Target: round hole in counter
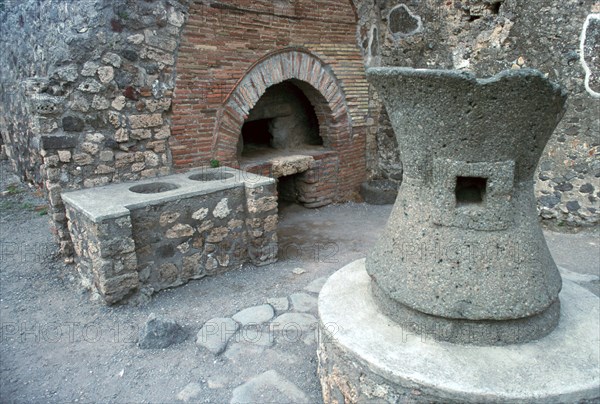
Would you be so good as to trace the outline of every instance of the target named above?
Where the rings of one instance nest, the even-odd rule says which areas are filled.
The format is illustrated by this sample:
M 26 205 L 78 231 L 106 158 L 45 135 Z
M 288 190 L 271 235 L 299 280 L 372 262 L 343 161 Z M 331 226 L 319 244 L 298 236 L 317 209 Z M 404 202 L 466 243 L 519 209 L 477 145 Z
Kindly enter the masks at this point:
M 234 177 L 234 173 L 220 172 L 214 172 L 212 173 L 206 173 L 194 174 L 188 177 L 190 180 L 197 181 L 202 181 L 206 182 L 211 181 L 226 180 Z
M 130 187 L 129 190 L 136 193 L 147 194 L 160 193 L 170 191 L 179 188 L 179 186 L 171 183 L 161 182 L 156 182 L 154 183 L 142 184 Z

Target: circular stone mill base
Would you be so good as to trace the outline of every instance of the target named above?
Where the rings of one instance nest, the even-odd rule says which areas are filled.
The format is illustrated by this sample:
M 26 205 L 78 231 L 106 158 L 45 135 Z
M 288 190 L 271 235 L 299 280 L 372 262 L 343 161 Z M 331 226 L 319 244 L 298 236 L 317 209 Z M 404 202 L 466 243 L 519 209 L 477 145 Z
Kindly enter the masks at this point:
M 364 259 L 347 265 L 332 276 L 322 289 L 319 299 L 319 313 L 321 325 L 321 336 L 319 346 L 319 371 L 325 403 L 401 402 L 512 403 L 544 403 L 597 402 L 600 396 L 600 379 L 598 366 L 600 355 L 599 299 L 584 288 L 565 280 L 560 294 L 561 306 L 560 322 L 554 331 L 542 339 L 528 343 L 503 346 L 474 346 L 437 342 L 430 337 L 405 329 L 381 313 L 371 295 L 371 280 L 365 269 Z

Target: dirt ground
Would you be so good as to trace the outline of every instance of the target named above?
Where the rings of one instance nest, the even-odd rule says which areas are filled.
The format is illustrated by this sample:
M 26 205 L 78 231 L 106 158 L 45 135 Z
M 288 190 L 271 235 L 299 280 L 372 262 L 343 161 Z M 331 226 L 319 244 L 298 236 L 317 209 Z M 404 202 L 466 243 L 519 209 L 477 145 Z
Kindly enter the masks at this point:
M 66 264 L 57 255 L 44 206 L 46 202 L 11 175 L 6 162 L 2 162 L 0 181 L 0 307 L 0 401 L 8 403 L 65 402 L 169 403 L 189 399 L 195 402 L 225 403 L 230 401 L 235 388 L 260 374 L 273 369 L 300 389 L 311 403 L 322 402 L 317 374 L 316 343 L 309 335 L 291 339 L 277 338 L 273 347 L 261 348 L 245 344 L 233 344 L 224 354 L 217 356 L 195 345 L 195 335 L 206 321 L 214 317 L 229 317 L 244 308 L 262 304 L 270 298 L 287 297 L 302 290 L 314 280 L 326 277 L 351 261 L 364 257 L 376 240 L 387 220 L 392 206 L 373 206 L 354 203 L 310 210 L 294 205 L 284 206 L 280 212 L 280 259 L 278 263 L 259 268 L 248 265 L 239 270 L 192 282 L 182 287 L 161 292 L 145 304 L 107 307 L 91 294 L 81 289 L 74 267 Z M 185 342 L 161 350 L 141 350 L 136 344 L 138 332 L 150 313 L 177 320 L 190 335 Z M 593 290 L 598 287 L 598 231 L 568 239 L 578 254 L 590 258 L 580 272 L 577 263 L 561 256 L 557 259 L 579 280 Z M 563 248 L 567 235 L 552 233 L 549 238 L 551 248 Z M 195 390 L 187 399 L 182 392 L 191 383 Z M 305 272 L 297 275 L 297 268 L 302 268 Z M 316 317 L 316 307 L 309 312 Z
M 198 383 L 203 389 L 193 401 L 219 403 L 230 402 L 232 390 L 252 377 L 273 368 L 303 391 L 311 402 L 320 402 L 320 387 L 316 374 L 316 344 L 297 338 L 279 341 L 268 351 L 241 350 L 217 356 L 195 346 L 195 336 L 205 321 L 215 317 L 231 316 L 243 308 L 265 303 L 268 298 L 284 297 L 301 290 L 313 280 L 328 276 L 347 263 L 364 256 L 377 237 L 391 210 L 390 206 L 375 207 L 362 204 L 350 204 L 310 210 L 294 205 L 284 207 L 280 213 L 280 260 L 276 264 L 259 268 L 248 265 L 239 270 L 189 283 L 185 286 L 155 294 L 150 302 L 137 306 L 106 307 L 89 293 L 80 288 L 74 267 L 63 263 L 55 254 L 56 249 L 43 207 L 44 201 L 7 172 L 8 166 L 4 161 L 1 168 L 4 173 L 0 191 L 7 191 L 0 199 L 0 240 L 2 249 L 0 259 L 0 402 L 147 402 L 164 403 L 177 401 L 177 394 L 190 383 Z M 189 332 L 189 338 L 183 343 L 160 350 L 141 350 L 136 346 L 137 334 L 151 312 L 176 320 Z M 294 274 L 296 268 L 303 268 L 306 273 Z

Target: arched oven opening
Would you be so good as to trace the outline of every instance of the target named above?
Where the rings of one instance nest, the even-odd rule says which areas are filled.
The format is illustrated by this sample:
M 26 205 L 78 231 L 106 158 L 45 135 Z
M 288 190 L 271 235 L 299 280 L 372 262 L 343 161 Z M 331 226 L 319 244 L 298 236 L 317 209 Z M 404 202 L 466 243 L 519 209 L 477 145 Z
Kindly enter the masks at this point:
M 288 80 L 268 88 L 252 109 L 242 128 L 240 147 L 241 163 L 263 158 L 270 158 L 284 155 L 299 154 L 305 154 L 323 146 L 323 140 L 320 135 L 319 122 L 313 106 L 301 89 L 294 84 L 292 80 Z

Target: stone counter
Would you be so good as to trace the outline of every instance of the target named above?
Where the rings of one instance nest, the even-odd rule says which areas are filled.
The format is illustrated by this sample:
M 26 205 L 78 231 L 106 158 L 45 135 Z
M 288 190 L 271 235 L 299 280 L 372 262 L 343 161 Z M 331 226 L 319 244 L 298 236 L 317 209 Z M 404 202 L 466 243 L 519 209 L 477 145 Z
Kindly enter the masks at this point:
M 186 173 L 131 183 L 124 183 L 78 191 L 63 193 L 62 198 L 66 207 L 69 231 L 75 248 L 77 267 L 85 286 L 97 290 L 107 304 L 115 303 L 140 292 L 148 295 L 159 290 L 184 284 L 191 280 L 241 267 L 246 261 L 256 265 L 265 265 L 277 260 L 277 201 L 275 180 L 229 168 L 191 170 Z

